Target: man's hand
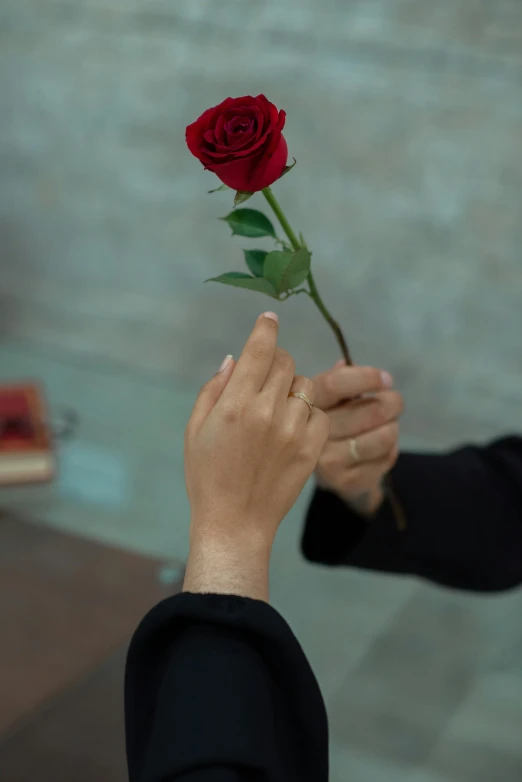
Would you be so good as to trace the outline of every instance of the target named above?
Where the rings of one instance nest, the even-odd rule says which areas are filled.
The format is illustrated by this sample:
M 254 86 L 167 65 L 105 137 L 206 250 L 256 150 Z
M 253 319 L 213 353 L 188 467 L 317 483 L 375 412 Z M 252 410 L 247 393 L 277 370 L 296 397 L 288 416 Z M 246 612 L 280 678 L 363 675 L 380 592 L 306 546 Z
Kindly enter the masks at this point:
M 370 515 L 377 511 L 384 498 L 381 486 L 383 476 L 390 470 L 397 460 L 399 452 L 398 440 L 399 430 L 398 419 L 403 411 L 403 400 L 398 392 L 391 390 L 393 383 L 391 376 L 387 373 L 371 367 L 348 366 L 341 360 L 330 370 L 314 377 L 316 392 L 315 404 L 327 413 L 330 420 L 330 434 L 319 460 L 316 472 L 319 485 L 336 493 L 356 510 L 366 515 Z

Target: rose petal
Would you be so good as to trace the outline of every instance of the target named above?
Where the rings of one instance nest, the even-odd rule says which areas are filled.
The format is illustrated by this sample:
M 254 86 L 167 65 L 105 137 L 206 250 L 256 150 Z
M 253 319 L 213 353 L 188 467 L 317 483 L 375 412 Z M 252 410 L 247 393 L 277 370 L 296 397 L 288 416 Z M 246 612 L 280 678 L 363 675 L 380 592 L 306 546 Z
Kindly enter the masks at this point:
M 278 122 L 279 118 L 279 114 L 278 110 L 275 106 L 274 104 L 270 104 L 270 124 L 273 129 L 277 129 Z
M 217 145 L 213 148 L 206 148 L 205 150 L 210 157 L 211 158 L 222 158 L 229 157 L 233 159 L 237 157 L 242 157 L 256 153 L 265 145 L 270 134 L 270 128 L 258 140 L 253 140 L 252 144 L 243 149 L 232 149 L 225 145 Z M 277 139 L 274 144 L 277 145 Z
M 269 134 L 268 130 L 263 136 L 252 144 L 243 149 L 232 149 L 229 147 L 221 147 L 216 144 L 215 151 L 212 149 L 204 149 L 211 159 L 218 158 L 230 157 L 234 159 L 254 154 L 260 150 L 264 145 Z
M 263 132 L 270 126 L 271 113 L 271 109 L 272 105 L 263 94 L 256 97 L 257 104 L 262 114 L 263 118 Z
M 223 183 L 236 190 L 247 191 L 250 182 L 252 166 L 255 158 L 235 159 L 227 162 L 221 163 L 216 162 L 207 166 L 208 169 L 216 174 Z
M 241 111 L 238 115 L 233 109 L 226 112 L 227 123 L 231 121 L 237 116 L 245 116 L 254 121 L 256 128 L 256 136 L 259 137 L 263 131 L 264 121 L 264 117 L 262 112 L 257 106 L 253 106 L 246 111 Z
M 246 146 L 255 134 L 254 121 L 251 117 L 246 117 L 236 116 L 225 125 L 225 131 L 226 141 L 230 148 L 235 150 Z
M 246 190 L 262 189 L 279 177 L 284 169 L 287 157 L 286 143 L 281 135 L 285 120 L 285 113 L 279 110 L 261 93 L 255 97 L 226 98 L 223 102 L 207 110 L 186 129 L 186 140 L 190 151 L 210 170 L 221 169 L 227 178 L 224 182 L 237 189 Z M 249 120 L 247 128 L 243 120 Z
M 235 134 L 228 134 L 228 143 L 229 149 L 235 153 L 246 148 L 247 146 L 251 146 L 256 140 L 251 128 L 246 131 Z
M 281 135 L 279 138 L 278 145 L 269 153 L 265 153 L 253 168 L 248 189 L 252 192 L 261 190 L 269 186 L 281 177 L 288 160 L 288 150 L 285 138 Z
M 281 136 L 281 132 L 284 127 L 286 119 L 286 113 L 281 109 L 278 116 L 277 123 L 273 131 L 270 145 L 266 148 L 266 155 L 272 155 L 277 148 L 279 144 L 279 140 Z
M 207 168 L 215 173 L 223 183 L 236 190 L 255 192 L 271 185 L 282 175 L 288 158 L 288 151 L 286 142 L 283 136 L 280 136 L 277 147 L 272 155 L 260 154 L 245 158 L 237 158 L 230 161 L 221 163 L 217 162 L 208 165 Z
M 224 141 L 224 127 L 225 123 L 224 114 L 222 114 L 216 119 L 215 130 L 215 138 L 216 142 L 222 144 Z
M 201 145 L 203 142 L 203 134 L 208 128 L 208 123 L 213 113 L 214 109 L 208 109 L 195 122 L 187 126 L 186 131 L 186 142 L 189 149 L 194 156 L 199 157 L 199 153 Z
M 238 100 L 229 97 L 219 104 L 206 110 L 196 121 L 187 126 L 186 131 L 186 141 L 190 151 L 197 157 L 199 157 L 199 149 L 203 141 L 203 135 L 205 131 L 214 127 L 220 115 Z

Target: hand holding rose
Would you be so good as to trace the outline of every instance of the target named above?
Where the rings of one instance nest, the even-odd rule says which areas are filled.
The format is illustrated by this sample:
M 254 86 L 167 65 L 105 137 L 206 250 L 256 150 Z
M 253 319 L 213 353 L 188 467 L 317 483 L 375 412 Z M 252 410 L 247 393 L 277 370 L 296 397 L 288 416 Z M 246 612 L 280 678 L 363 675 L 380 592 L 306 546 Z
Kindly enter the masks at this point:
M 316 388 L 316 404 L 326 412 L 330 420 L 330 432 L 328 441 L 320 457 L 316 472 L 319 485 L 333 491 L 357 510 L 369 515 L 377 510 L 383 499 L 381 484 L 383 478 L 397 460 L 399 451 L 398 441 L 399 429 L 398 421 L 403 409 L 402 395 L 392 389 L 392 379 L 389 374 L 370 367 L 347 366 L 341 360 L 334 368 L 314 377 Z
M 206 111 L 186 129 L 186 142 L 192 154 L 227 186 L 236 190 L 234 208 L 260 191 L 273 211 L 286 238 L 279 237 L 273 224 L 263 213 L 253 209 L 235 209 L 222 219 L 232 228 L 232 234 L 250 238 L 271 237 L 277 248 L 271 252 L 260 249 L 244 250 L 244 259 L 249 272 L 232 271 L 210 278 L 215 282 L 262 293 L 281 302 L 296 294 L 305 294 L 313 301 L 335 336 L 348 371 L 353 362 L 349 348 L 341 328 L 328 309 L 319 291 L 311 266 L 312 254 L 302 233 L 295 232 L 270 186 L 294 166 L 287 166 L 287 144 L 282 134 L 286 115 L 261 95 L 227 99 Z M 328 410 L 334 429 L 330 445 L 322 459 L 318 474 L 319 478 L 360 510 L 372 513 L 382 501 L 381 478 L 399 531 L 406 530 L 407 522 L 402 506 L 386 473 L 397 457 L 397 419 L 402 403 L 398 395 L 390 391 L 384 396 L 382 383 L 362 384 L 362 390 L 354 391 L 352 385 L 359 386 L 352 375 L 344 374 L 331 379 L 330 375 L 318 377 L 319 387 L 323 386 L 324 408 Z M 377 391 L 381 396 L 346 403 L 347 397 Z

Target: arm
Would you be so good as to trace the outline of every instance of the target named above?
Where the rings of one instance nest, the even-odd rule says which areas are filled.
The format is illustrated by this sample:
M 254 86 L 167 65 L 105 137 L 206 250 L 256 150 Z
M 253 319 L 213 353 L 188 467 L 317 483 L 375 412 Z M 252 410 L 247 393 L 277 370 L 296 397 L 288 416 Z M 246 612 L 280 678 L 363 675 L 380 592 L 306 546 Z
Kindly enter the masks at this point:
M 326 715 L 319 688 L 302 650 L 284 620 L 268 605 L 268 574 L 271 549 L 279 525 L 313 471 L 328 435 L 328 418 L 288 392 L 294 390 L 313 397 L 313 381 L 295 376 L 292 357 L 276 348 L 277 320 L 272 313 L 260 318 L 236 366 L 229 356 L 216 376 L 204 386 L 195 404 L 185 435 L 185 477 L 191 512 L 189 560 L 182 594 L 163 602 L 142 622 L 130 646 L 126 671 L 126 734 L 130 782 L 241 782 L 253 779 L 326 781 L 328 764 Z
M 127 661 L 125 688 L 126 735 L 130 782 L 161 782 L 173 780 L 184 782 L 238 782 L 257 777 L 269 780 L 293 778 L 327 780 L 327 723 L 323 702 L 315 678 L 297 641 L 281 616 L 266 603 L 232 595 L 182 593 L 159 604 L 143 621 L 132 640 Z
M 509 437 L 484 448 L 468 447 L 445 455 L 402 454 L 392 472 L 393 483 L 405 510 L 408 526 L 405 532 L 398 532 L 389 505 L 385 500 L 373 516 L 364 518 L 337 495 L 317 489 L 308 512 L 302 543 L 303 555 L 310 560 L 332 565 L 347 565 L 386 572 L 417 575 L 447 586 L 476 591 L 500 591 L 522 584 L 522 437 Z

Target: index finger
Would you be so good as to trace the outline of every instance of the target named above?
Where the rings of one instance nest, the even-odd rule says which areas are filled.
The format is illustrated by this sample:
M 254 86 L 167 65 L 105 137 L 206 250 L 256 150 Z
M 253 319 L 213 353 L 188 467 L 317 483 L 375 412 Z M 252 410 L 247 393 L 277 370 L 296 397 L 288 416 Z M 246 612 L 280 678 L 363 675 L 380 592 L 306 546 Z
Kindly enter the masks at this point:
M 265 382 L 274 359 L 276 348 L 278 332 L 278 318 L 275 313 L 267 312 L 259 317 L 249 338 L 246 343 L 227 387 L 226 393 L 236 393 L 241 390 L 257 391 L 261 390 Z
M 372 393 L 391 388 L 393 384 L 393 379 L 389 373 L 372 367 L 350 366 L 337 367 L 315 376 L 314 381 L 316 388 L 315 405 L 324 410 L 334 407 L 342 402 L 366 393 Z

